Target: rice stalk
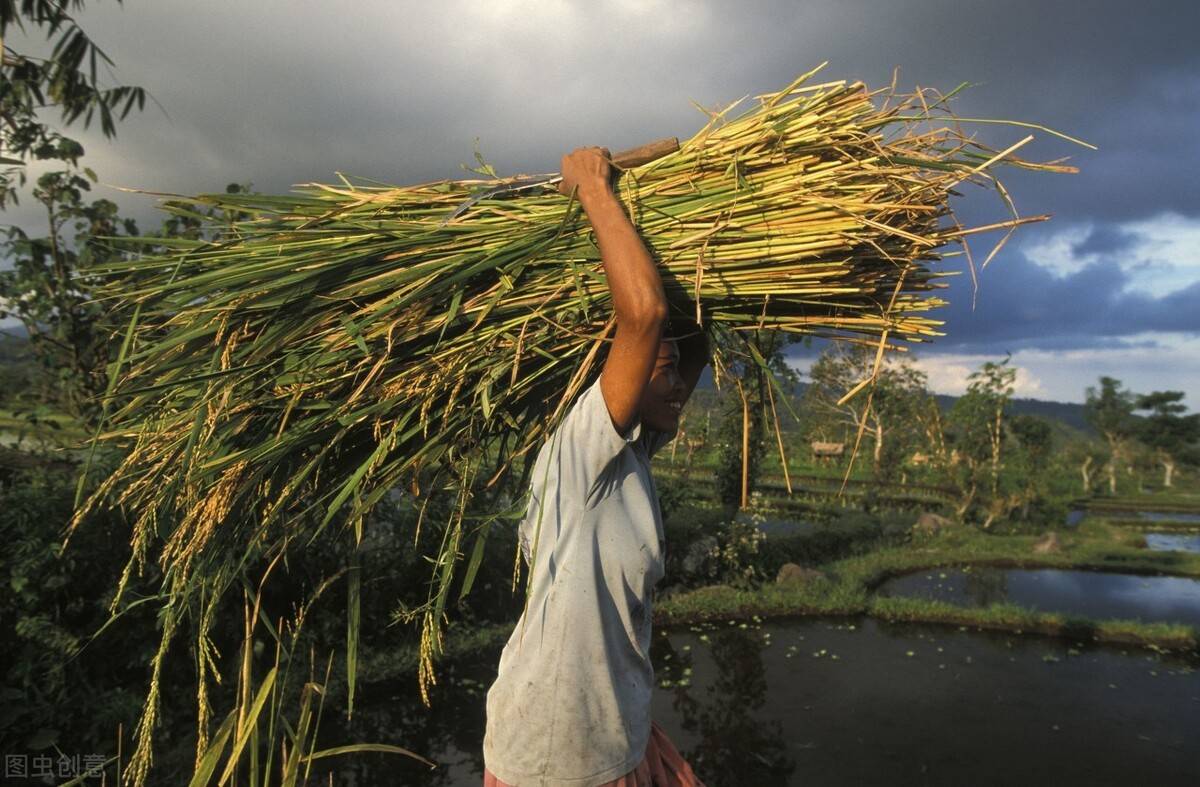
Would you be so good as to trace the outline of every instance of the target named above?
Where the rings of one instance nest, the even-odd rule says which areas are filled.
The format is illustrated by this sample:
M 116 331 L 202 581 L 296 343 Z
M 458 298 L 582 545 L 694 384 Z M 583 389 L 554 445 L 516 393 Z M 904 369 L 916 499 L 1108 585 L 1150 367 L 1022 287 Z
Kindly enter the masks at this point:
M 108 421 L 97 437 L 127 450 L 122 464 L 78 510 L 72 529 L 101 502 L 123 506 L 135 522 L 129 571 L 153 556 L 163 570 L 164 633 L 154 675 L 179 620 L 192 604 L 211 609 L 253 560 L 274 560 L 291 544 L 307 544 L 332 525 L 360 538 L 365 517 L 388 490 L 402 489 L 423 505 L 433 495 L 455 496 L 455 514 L 441 526 L 442 548 L 432 561 L 427 603 L 409 613 L 422 627 L 420 688 L 433 683 L 446 607 L 464 549 L 480 556 L 487 528 L 463 525 L 472 495 L 529 466 L 527 460 L 600 366 L 613 330 L 611 300 L 595 240 L 578 204 L 549 187 L 489 195 L 447 222 L 459 204 L 505 181 L 490 177 L 398 187 L 369 183 L 305 184 L 289 195 L 215 194 L 173 198 L 164 209 L 205 220 L 211 211 L 232 217 L 215 240 L 155 239 L 169 252 L 108 262 L 101 295 L 134 311 L 104 405 Z M 998 152 L 965 133 L 942 95 L 927 89 L 909 95 L 844 80 L 808 85 L 812 71 L 735 116 L 734 105 L 717 114 L 677 152 L 621 174 L 616 190 L 658 264 L 673 317 L 695 319 L 714 340 L 720 370 L 748 331 L 771 330 L 897 347 L 938 337 L 942 258 L 975 232 L 1013 228 L 1045 217 L 1020 217 L 991 169 L 999 163 L 1049 172 L 1075 171 L 1059 163 L 1039 164 L 1015 158 L 1016 144 Z M 1010 211 L 1006 220 L 964 229 L 954 218 L 948 198 L 965 181 L 996 190 Z M 347 643 L 352 683 L 358 624 L 351 606 Z M 139 765 L 149 766 L 149 726 L 139 727 Z M 200 615 L 196 635 L 203 644 L 212 615 Z M 157 684 L 146 717 L 156 710 Z

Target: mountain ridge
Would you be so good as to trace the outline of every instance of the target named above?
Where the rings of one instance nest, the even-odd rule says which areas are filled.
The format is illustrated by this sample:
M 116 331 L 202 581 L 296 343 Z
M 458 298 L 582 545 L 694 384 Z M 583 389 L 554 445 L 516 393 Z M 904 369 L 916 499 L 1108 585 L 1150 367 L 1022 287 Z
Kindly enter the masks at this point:
M 1025 397 L 1011 399 L 1007 411 L 1011 415 L 1033 415 L 1057 421 L 1090 436 L 1096 436 L 1095 431 L 1088 422 L 1085 413 L 1085 405 L 1079 403 L 1063 402 Z M 936 393 L 933 395 L 943 412 L 948 412 L 960 396 Z M 698 390 L 715 392 L 711 369 L 706 369 L 697 386 Z M 799 382 L 794 386 L 793 395 L 795 400 L 801 400 L 810 383 Z

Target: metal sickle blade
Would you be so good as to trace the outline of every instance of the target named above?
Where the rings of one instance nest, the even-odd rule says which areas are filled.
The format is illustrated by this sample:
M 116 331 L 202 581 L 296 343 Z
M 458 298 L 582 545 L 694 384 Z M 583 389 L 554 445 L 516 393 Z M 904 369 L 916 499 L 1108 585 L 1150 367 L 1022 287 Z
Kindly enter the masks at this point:
M 547 174 L 513 179 L 486 190 L 476 193 L 461 203 L 443 219 L 438 228 L 443 227 L 450 221 L 463 214 L 478 202 L 502 194 L 515 192 L 540 186 L 556 184 L 562 180 L 561 174 Z

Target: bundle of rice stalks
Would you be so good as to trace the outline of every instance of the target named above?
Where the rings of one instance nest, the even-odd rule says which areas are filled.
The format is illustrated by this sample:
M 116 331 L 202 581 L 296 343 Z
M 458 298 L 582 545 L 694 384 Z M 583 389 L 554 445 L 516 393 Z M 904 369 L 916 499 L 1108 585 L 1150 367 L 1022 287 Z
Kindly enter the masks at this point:
M 170 254 L 110 264 L 105 294 L 135 308 L 111 385 L 103 440 L 123 445 L 126 458 L 75 518 L 103 500 L 125 507 L 134 520 L 131 567 L 153 555 L 163 570 L 165 631 L 154 675 L 184 609 L 197 609 L 199 650 L 205 651 L 204 622 L 251 559 L 269 559 L 333 526 L 360 540 L 365 516 L 387 491 L 401 488 L 419 501 L 437 493 L 456 496 L 456 514 L 438 526 L 444 537 L 429 577 L 429 602 L 418 611 L 424 629 L 424 683 L 440 646 L 438 631 L 460 558 L 469 554 L 467 588 L 491 522 L 465 522 L 463 512 L 473 492 L 521 466 L 599 369 L 614 328 L 608 287 L 589 226 L 577 203 L 548 186 L 488 194 L 448 221 L 463 201 L 504 181 L 483 179 L 400 187 L 354 184 L 304 186 L 291 195 L 221 194 L 174 200 L 166 208 L 181 215 L 209 216 L 213 207 L 233 217 L 214 242 L 174 240 Z M 936 335 L 936 262 L 974 230 L 1008 228 L 1045 217 L 1009 218 L 990 227 L 967 229 L 954 220 L 947 201 L 955 186 L 969 180 L 1003 191 L 987 170 L 996 161 L 1060 173 L 1072 168 L 1017 160 L 1009 149 L 999 153 L 963 133 L 941 94 L 869 90 L 857 82 L 808 83 L 811 72 L 737 116 L 728 107 L 672 154 L 620 174 L 617 191 L 659 265 L 672 313 L 699 322 L 721 353 L 742 352 L 739 336 L 762 328 L 876 343 L 917 342 Z

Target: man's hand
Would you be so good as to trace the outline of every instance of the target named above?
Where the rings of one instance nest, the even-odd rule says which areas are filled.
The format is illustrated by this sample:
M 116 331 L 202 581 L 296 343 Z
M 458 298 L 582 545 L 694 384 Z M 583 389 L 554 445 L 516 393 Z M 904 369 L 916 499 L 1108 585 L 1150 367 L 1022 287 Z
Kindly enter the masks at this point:
M 558 185 L 559 192 L 568 196 L 578 187 L 577 197 L 582 201 L 586 197 L 611 192 L 612 165 L 609 149 L 600 147 L 585 147 L 577 149 L 562 157 L 561 170 L 562 179 Z

